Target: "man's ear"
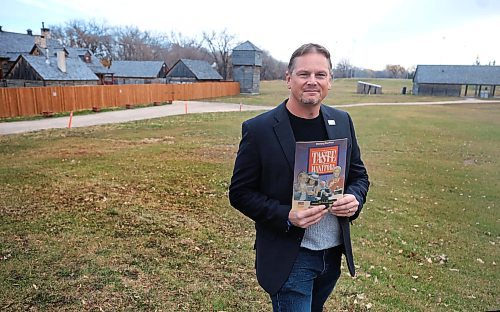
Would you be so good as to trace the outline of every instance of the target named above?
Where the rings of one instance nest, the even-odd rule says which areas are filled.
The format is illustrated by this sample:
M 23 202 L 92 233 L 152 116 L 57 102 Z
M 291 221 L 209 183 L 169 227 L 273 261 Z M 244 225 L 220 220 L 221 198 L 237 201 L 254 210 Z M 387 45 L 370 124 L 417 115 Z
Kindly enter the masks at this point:
M 290 82 L 291 77 L 289 71 L 287 70 L 285 74 L 285 79 L 288 89 L 291 89 Z

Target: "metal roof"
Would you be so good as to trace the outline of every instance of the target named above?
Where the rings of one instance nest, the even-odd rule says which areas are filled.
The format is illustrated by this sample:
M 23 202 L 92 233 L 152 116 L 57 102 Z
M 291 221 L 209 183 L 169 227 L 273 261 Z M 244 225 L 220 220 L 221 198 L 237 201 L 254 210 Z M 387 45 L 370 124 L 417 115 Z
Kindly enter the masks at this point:
M 432 84 L 466 84 L 489 85 L 500 85 L 500 66 L 470 65 L 418 65 L 413 80 L 413 82 L 421 84 L 427 83 Z
M 257 47 L 252 43 L 249 41 L 245 41 L 233 49 L 233 51 L 257 51 L 261 52 L 262 50 Z
M 111 68 L 110 66 L 109 72 L 113 72 L 115 77 L 132 78 L 157 78 L 161 70 L 164 63 L 163 61 L 112 61 Z
M 57 65 L 57 57 L 49 57 L 49 65 L 46 61 L 46 57 L 41 56 L 21 55 L 17 61 L 18 63 L 23 57 L 29 65 L 43 80 L 50 81 L 94 81 L 98 80 L 97 76 L 92 71 L 85 63 L 78 58 L 66 58 L 66 73 L 61 72 Z

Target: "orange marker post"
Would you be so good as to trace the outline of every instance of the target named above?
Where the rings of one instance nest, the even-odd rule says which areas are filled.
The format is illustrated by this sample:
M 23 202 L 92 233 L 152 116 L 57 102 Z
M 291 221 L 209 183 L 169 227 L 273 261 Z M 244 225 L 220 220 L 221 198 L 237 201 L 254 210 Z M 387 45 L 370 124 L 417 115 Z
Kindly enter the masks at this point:
M 187 114 L 188 113 L 188 109 L 187 102 L 184 103 L 185 109 L 185 114 Z
M 242 110 L 242 104 L 240 101 L 239 111 L 241 112 Z
M 71 128 L 72 124 L 73 112 L 72 110 L 70 113 L 69 123 L 68 124 L 68 128 Z

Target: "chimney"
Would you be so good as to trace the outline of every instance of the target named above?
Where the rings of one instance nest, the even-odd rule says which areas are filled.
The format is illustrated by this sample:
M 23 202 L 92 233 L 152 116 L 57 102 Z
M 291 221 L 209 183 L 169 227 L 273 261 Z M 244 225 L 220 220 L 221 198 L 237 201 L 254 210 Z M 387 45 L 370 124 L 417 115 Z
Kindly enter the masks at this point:
M 60 71 L 64 73 L 66 73 L 66 58 L 64 50 L 57 52 L 57 65 Z
M 45 37 L 44 36 L 40 36 L 40 47 L 43 49 L 47 49 L 47 41 Z
M 47 41 L 45 37 L 44 36 L 34 35 L 34 43 L 40 47 L 42 49 L 47 49 Z
M 32 36 L 33 36 L 32 30 L 31 29 L 27 29 L 27 31 L 26 29 L 27 35 Z
M 41 36 L 45 38 L 46 40 L 51 39 L 51 36 L 50 29 L 46 28 L 45 29 L 44 22 L 42 22 L 41 35 Z

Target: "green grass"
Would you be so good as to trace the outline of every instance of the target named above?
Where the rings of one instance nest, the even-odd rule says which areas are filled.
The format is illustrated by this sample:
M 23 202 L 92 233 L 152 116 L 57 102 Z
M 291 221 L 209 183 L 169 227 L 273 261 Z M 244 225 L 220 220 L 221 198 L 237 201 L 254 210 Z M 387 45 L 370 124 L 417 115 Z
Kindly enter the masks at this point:
M 335 79 L 332 86 L 329 96 L 325 99 L 324 103 L 331 105 L 337 105 L 359 103 L 379 103 L 384 102 L 395 103 L 414 102 L 463 100 L 465 98 L 453 97 L 417 96 L 407 94 L 405 95 L 401 94 L 402 88 L 406 86 L 408 91 L 412 89 L 412 80 L 406 79 L 354 79 Z M 276 80 L 274 81 L 261 81 L 260 86 L 260 94 L 254 95 L 242 95 L 212 99 L 207 99 L 207 101 L 212 101 L 232 103 L 240 103 L 252 105 L 265 105 L 274 106 L 288 97 L 289 93 L 285 81 Z M 356 94 L 358 80 L 381 85 L 383 94 L 376 95 Z
M 0 137 L 0 309 L 6 311 L 215 311 L 270 311 L 269 299 L 257 284 L 253 267 L 254 224 L 228 205 L 227 190 L 240 136 L 241 122 L 257 112 L 239 113 L 194 114 L 95 127 L 44 131 Z M 359 141 L 372 184 L 364 211 L 351 228 L 358 276 L 350 279 L 344 264 L 344 273 L 327 305 L 327 311 L 481 311 L 498 309 L 500 305 L 499 263 L 500 225 L 499 201 L 500 107 L 497 103 L 446 106 L 392 106 L 347 108 L 355 122 Z

